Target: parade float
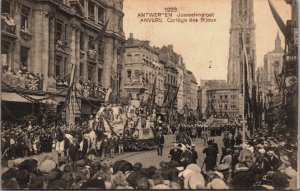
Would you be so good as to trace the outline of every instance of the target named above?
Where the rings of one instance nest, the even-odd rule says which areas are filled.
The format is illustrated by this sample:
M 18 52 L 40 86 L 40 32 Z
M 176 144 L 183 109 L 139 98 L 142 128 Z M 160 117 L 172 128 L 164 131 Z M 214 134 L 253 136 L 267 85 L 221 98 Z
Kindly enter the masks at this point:
M 156 145 L 155 138 L 155 125 L 156 115 L 152 114 L 151 116 L 146 116 L 145 114 L 137 113 L 141 111 L 134 106 L 129 106 L 128 110 L 124 111 L 122 107 L 115 105 L 111 107 L 109 106 L 101 107 L 96 116 L 95 120 L 99 122 L 100 126 L 103 131 L 103 134 L 109 138 L 113 136 L 121 137 L 123 139 L 124 149 L 126 151 L 130 151 L 149 150 L 153 149 Z

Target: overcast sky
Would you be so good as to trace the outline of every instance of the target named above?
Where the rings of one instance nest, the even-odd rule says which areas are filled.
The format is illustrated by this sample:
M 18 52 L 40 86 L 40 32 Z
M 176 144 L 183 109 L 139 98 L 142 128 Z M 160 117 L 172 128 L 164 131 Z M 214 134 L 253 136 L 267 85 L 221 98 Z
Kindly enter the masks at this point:
M 149 40 L 151 45 L 161 47 L 164 45 L 173 44 L 174 51 L 182 55 L 187 68 L 193 72 L 199 83 L 201 79 L 227 79 L 227 72 L 229 45 L 229 33 L 231 13 L 231 0 L 124 0 L 124 31 L 127 39 L 129 37 L 129 33 L 133 33 L 134 38 L 142 40 Z M 263 56 L 268 52 L 273 50 L 275 45 L 275 40 L 278 30 L 282 41 L 282 48 L 284 44 L 283 36 L 274 20 L 268 4 L 268 0 L 254 0 L 254 19 L 256 26 L 255 32 L 256 34 L 256 47 L 257 61 L 256 65 L 259 66 L 263 64 Z M 162 23 L 140 23 L 140 18 L 137 17 L 138 13 L 143 13 L 164 12 L 165 7 L 177 7 L 177 12 L 186 13 L 191 13 L 195 12 L 204 13 L 214 13 L 217 22 L 209 23 L 178 23 L 180 22 L 169 23 L 164 20 Z M 275 7 L 284 21 L 290 19 L 291 9 L 289 5 L 285 3 L 285 0 L 272 0 Z M 212 68 L 208 69 L 210 59 L 212 62 Z

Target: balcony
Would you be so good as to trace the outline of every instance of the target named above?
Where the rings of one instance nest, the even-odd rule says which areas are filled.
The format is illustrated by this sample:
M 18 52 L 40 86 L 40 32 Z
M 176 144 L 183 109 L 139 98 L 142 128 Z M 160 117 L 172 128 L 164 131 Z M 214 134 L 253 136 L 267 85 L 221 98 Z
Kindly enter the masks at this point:
M 11 88 L 20 88 L 25 90 L 36 91 L 43 90 L 43 75 L 35 74 L 27 72 L 24 70 L 20 70 L 16 73 L 11 71 L 11 70 L 6 67 L 2 67 L 2 71 L 1 82 L 10 89 Z
M 23 39 L 27 41 L 32 39 L 32 33 L 31 35 L 30 31 L 28 27 L 27 28 L 23 27 L 22 28 L 20 31 L 20 35 Z
M 76 87 L 78 88 L 77 91 L 79 91 L 80 95 L 86 98 L 93 98 L 97 99 L 104 100 L 107 92 L 107 89 L 102 87 L 101 84 L 97 84 L 90 81 L 86 81 L 88 82 L 80 82 L 81 87 Z
M 90 13 L 89 12 L 88 19 L 89 19 L 93 21 L 95 21 L 95 15 L 94 15 Z
M 59 75 L 55 78 L 56 82 L 56 88 L 58 89 L 67 88 L 69 86 L 69 82 L 70 80 L 69 75 L 65 76 L 61 76 Z
M 16 24 L 13 18 L 8 15 L 9 14 L 2 14 L 1 17 L 1 31 L 5 32 L 13 36 L 13 37 L 17 37 L 15 36 L 16 32 Z
M 97 51 L 94 49 L 90 49 L 87 51 L 87 55 L 88 59 L 95 60 L 96 60 L 96 55 Z

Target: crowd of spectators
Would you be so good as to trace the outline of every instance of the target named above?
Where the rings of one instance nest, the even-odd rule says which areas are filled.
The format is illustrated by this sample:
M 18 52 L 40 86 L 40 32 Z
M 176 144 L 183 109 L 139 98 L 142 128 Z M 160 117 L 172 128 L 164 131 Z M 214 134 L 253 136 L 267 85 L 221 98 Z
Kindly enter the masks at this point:
M 209 159 L 207 150 L 214 147 L 213 142 L 210 138 L 203 152 L 206 156 L 202 166 L 192 163 L 182 163 L 176 160 L 162 161 L 158 164 L 158 168 L 154 166 L 145 166 L 141 163 L 132 164 L 128 161 L 124 160 L 120 160 L 114 163 L 108 163 L 94 158 L 82 157 L 78 160 L 73 161 L 64 156 L 59 158 L 58 162 L 48 156 L 43 159 L 38 161 L 34 157 L 21 160 L 16 159 L 10 168 L 6 167 L 2 168 L 2 187 L 5 189 L 13 188 L 28 189 L 289 189 L 295 189 L 297 180 L 297 153 L 296 155 L 297 146 L 288 140 L 287 137 L 280 135 L 277 137 L 268 135 L 266 131 L 263 130 L 253 137 L 248 137 L 247 142 L 243 144 L 240 142 L 241 134 L 237 130 L 234 135 L 229 131 L 223 131 L 223 146 L 220 152 L 221 156 L 218 160 L 213 162 L 212 168 L 206 164 Z M 51 127 L 48 131 L 42 130 L 38 130 L 39 126 L 31 125 L 29 133 L 51 135 Z M 8 134 L 16 137 L 21 134 L 17 127 Z M 2 129 L 4 133 L 11 127 L 11 124 L 2 124 Z M 1 140 L 7 139 L 4 135 Z

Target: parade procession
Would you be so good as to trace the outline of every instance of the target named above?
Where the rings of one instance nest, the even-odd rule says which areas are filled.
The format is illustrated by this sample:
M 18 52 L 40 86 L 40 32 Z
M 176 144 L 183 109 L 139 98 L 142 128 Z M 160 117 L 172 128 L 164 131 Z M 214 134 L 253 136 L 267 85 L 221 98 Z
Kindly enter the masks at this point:
M 84 190 L 129 189 L 146 190 L 150 189 L 247 190 L 300 190 L 298 107 L 298 0 L 228 0 L 216 1 L 194 0 L 1 0 L 1 190 Z

